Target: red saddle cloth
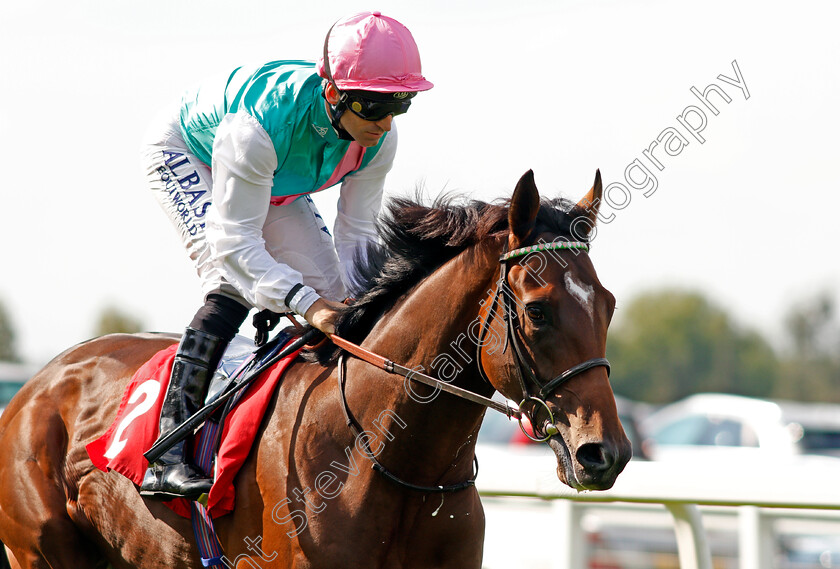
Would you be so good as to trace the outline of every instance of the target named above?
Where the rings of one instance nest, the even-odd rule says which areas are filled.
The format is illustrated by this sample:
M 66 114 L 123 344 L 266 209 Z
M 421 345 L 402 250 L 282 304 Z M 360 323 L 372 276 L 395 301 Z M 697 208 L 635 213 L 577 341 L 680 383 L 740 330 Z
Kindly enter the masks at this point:
M 114 470 L 130 479 L 136 485 L 140 486 L 148 463 L 143 455 L 157 439 L 159 434 L 159 415 L 167 388 L 177 344 L 158 353 L 137 370 L 123 396 L 115 421 L 103 436 L 88 444 L 86 448 L 94 465 L 102 471 Z M 237 472 L 248 456 L 273 392 L 287 367 L 296 356 L 297 352 L 283 359 L 266 371 L 249 386 L 246 393 L 228 415 L 223 426 L 221 441 L 216 460 L 216 478 L 208 497 L 207 510 L 213 518 L 233 511 L 235 496 L 233 481 Z M 191 516 L 189 502 L 183 498 L 165 502 L 173 511 L 187 518 Z

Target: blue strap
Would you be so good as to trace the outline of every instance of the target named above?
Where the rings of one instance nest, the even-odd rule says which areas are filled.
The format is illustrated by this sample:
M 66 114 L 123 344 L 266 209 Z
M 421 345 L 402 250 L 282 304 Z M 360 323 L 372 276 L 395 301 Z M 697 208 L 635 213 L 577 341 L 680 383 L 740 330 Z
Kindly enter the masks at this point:
M 218 569 L 226 569 L 222 563 L 223 551 L 214 527 L 211 517 L 204 506 L 200 502 L 191 501 L 191 520 L 203 567 Z M 213 472 L 214 445 L 217 432 L 221 427 L 213 421 L 207 420 L 201 429 L 195 445 L 194 458 L 194 463 L 207 473 Z
M 191 520 L 203 567 L 218 569 L 227 569 L 222 560 L 224 553 L 215 530 L 211 517 L 204 506 L 200 502 L 191 501 Z M 198 434 L 194 446 L 194 463 L 206 473 L 213 473 L 215 455 L 222 429 L 220 424 L 211 418 L 206 421 Z M 271 350 L 262 361 L 266 361 L 271 354 L 279 352 L 289 339 L 287 335 L 279 333 Z M 238 392 L 229 404 L 230 409 L 244 396 L 247 389 L 243 389 Z M 234 375 L 234 378 L 248 367 L 243 364 Z M 252 362 L 250 357 L 246 363 Z
M 193 501 L 191 504 L 191 512 L 192 524 L 201 559 L 202 566 L 215 569 L 226 569 L 222 562 L 223 552 L 213 525 L 212 519 L 202 504 Z
M 217 566 L 221 567 L 222 556 L 206 559 L 203 556 L 201 559 L 202 565 L 205 567 L 217 567 Z

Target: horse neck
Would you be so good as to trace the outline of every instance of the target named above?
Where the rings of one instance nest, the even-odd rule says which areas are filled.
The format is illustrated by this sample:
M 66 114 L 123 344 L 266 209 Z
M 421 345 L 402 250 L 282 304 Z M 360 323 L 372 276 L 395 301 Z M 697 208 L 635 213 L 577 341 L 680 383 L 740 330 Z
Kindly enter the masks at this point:
M 498 271 L 497 254 L 493 248 L 485 245 L 468 249 L 446 263 L 418 284 L 374 328 L 364 345 L 407 367 L 422 366 L 425 373 L 467 388 L 471 379 L 479 377 L 475 359 L 476 343 L 469 340 L 471 323 L 477 318 L 488 290 L 494 286 Z
M 490 395 L 493 390 L 480 381 L 476 358 L 476 343 L 470 340 L 470 324 L 477 318 L 488 289 L 493 286 L 498 270 L 497 251 L 492 244 L 470 248 L 449 261 L 421 282 L 376 325 L 363 344 L 366 348 L 400 364 L 464 388 Z M 435 482 L 457 463 L 453 477 L 465 479 L 471 466 L 475 439 L 485 407 L 442 392 L 434 396 L 431 388 L 368 368 L 367 373 L 377 373 L 386 388 L 361 403 L 359 416 L 363 422 L 376 420 L 386 410 L 399 418 L 395 441 L 389 444 L 382 456 L 384 462 L 395 464 L 412 463 L 411 472 L 425 475 Z M 399 444 L 400 437 L 407 444 Z

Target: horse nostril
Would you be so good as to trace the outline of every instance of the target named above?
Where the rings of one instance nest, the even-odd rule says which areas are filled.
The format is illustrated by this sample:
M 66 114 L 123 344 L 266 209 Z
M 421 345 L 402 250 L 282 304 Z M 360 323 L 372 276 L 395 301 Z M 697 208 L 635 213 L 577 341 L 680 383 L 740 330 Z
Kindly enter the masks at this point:
M 606 453 L 602 444 L 594 443 L 588 443 L 583 445 L 577 450 L 576 457 L 579 464 L 587 470 L 603 471 L 609 469 L 613 462 L 612 456 Z

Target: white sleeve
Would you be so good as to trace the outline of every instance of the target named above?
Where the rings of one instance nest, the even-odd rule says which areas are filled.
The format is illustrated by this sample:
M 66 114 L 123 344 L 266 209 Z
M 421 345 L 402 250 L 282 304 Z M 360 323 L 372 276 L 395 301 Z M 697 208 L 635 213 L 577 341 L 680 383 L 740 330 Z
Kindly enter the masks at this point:
M 294 311 L 302 315 L 318 297 L 314 290 L 306 286 L 298 290 L 287 308 L 284 300 L 291 289 L 302 282 L 302 275 L 287 265 L 278 263 L 266 250 L 263 234 L 263 228 L 270 204 L 274 172 L 277 166 L 277 158 L 271 139 L 256 119 L 247 113 L 228 114 L 220 124 L 214 141 L 212 170 L 213 178 L 212 205 L 208 212 L 206 237 L 214 262 L 224 276 L 250 304 L 259 309 L 269 309 L 276 312 Z
M 379 151 L 366 167 L 346 177 L 342 183 L 337 209 L 337 215 L 334 227 L 334 240 L 340 263 L 342 278 L 348 291 L 358 291 L 357 280 L 353 271 L 355 254 L 364 254 L 366 243 L 377 239 L 375 222 L 380 210 L 386 176 L 392 168 L 396 152 L 398 139 L 395 121 Z

